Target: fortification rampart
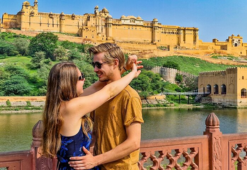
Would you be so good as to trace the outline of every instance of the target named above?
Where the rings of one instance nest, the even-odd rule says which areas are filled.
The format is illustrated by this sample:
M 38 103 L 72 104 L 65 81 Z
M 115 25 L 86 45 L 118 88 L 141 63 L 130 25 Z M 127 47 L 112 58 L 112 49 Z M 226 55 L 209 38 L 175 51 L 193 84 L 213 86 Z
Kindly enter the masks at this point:
M 183 77 L 191 78 L 195 78 L 199 77 L 186 72 L 183 72 L 179 70 L 171 68 L 157 66 L 151 69 L 152 72 L 160 74 L 164 80 L 174 84 L 176 83 L 175 78 L 176 78 L 176 74 L 180 74 L 184 76 Z

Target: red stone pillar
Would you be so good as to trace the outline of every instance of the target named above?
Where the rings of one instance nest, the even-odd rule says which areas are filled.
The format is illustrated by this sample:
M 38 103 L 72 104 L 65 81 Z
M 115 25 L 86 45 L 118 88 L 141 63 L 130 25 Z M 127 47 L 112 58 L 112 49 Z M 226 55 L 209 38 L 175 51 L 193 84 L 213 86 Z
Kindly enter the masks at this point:
M 34 126 L 32 132 L 33 137 L 33 141 L 31 146 L 32 158 L 32 169 L 35 170 L 44 170 L 51 169 L 56 170 L 56 166 L 57 162 L 55 158 L 51 159 L 49 158 L 43 157 L 40 149 L 42 138 L 42 125 L 43 125 L 41 120 L 39 120 Z
M 217 116 L 213 113 L 212 113 L 206 118 L 205 122 L 206 126 L 206 131 L 205 129 L 204 135 L 207 135 L 209 140 L 209 154 L 210 170 L 223 170 L 222 163 L 223 159 L 222 161 L 222 132 L 220 132 L 220 122 Z

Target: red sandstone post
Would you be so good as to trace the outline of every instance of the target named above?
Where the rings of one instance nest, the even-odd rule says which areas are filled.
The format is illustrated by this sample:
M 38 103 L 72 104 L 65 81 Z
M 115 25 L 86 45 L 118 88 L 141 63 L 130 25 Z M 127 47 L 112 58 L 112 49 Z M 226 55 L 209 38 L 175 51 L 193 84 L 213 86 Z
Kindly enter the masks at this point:
M 40 149 L 39 149 L 41 145 L 42 135 L 42 127 L 43 125 L 41 120 L 39 120 L 34 126 L 32 132 L 33 137 L 33 141 L 31 146 L 32 160 L 32 170 L 44 170 L 51 169 L 56 170 L 56 166 L 57 162 L 55 158 L 54 159 L 46 158 L 41 155 L 41 153 Z
M 206 126 L 206 131 L 205 129 L 204 135 L 207 135 L 209 139 L 209 154 L 210 170 L 223 170 L 222 163 L 222 134 L 220 131 L 220 122 L 217 116 L 213 113 L 212 113 L 206 118 L 205 122 Z

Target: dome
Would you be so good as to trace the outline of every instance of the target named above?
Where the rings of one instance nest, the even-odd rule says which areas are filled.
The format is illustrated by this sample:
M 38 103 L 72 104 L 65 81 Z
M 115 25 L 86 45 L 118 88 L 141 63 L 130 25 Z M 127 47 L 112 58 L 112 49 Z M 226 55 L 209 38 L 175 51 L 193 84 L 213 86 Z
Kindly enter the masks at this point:
M 22 3 L 24 4 L 22 5 L 29 6 L 30 6 L 30 3 L 27 1 L 26 1 Z
M 42 138 L 42 132 L 41 134 L 43 125 L 41 120 L 39 120 L 34 126 L 32 130 L 32 134 L 34 138 Z
M 128 19 L 132 19 L 130 18 L 136 19 L 136 17 L 134 16 L 127 16 Z
M 153 21 L 158 22 L 158 19 L 156 18 L 154 18 Z
M 135 19 L 141 20 L 143 19 L 139 16 Z
M 219 126 L 220 124 L 220 122 L 217 116 L 213 113 L 212 113 L 209 115 L 208 116 L 205 121 L 206 126 Z
M 98 5 L 97 6 L 96 5 L 94 9 L 98 9 L 99 8 Z
M 125 19 L 126 17 L 127 16 L 123 15 L 122 14 L 121 19 Z
M 104 13 L 109 13 L 109 11 L 105 8 L 103 8 L 102 11 Z
M 59 15 L 64 15 L 64 12 L 63 12 Z

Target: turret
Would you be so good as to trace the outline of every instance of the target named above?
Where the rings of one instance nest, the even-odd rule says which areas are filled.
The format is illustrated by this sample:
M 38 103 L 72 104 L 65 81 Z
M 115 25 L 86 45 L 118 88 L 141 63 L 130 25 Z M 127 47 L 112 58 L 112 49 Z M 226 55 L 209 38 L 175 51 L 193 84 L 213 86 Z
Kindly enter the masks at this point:
M 95 6 L 94 11 L 94 13 L 96 16 L 99 15 L 99 9 L 98 11 L 99 7 L 97 6 Z
M 34 3 L 34 7 L 37 11 L 38 9 L 38 0 L 35 0 Z
M 158 25 L 158 21 L 155 17 L 152 22 L 153 26 L 152 38 L 152 42 L 155 43 L 158 41 L 157 38 Z
M 111 36 L 112 38 L 112 17 L 109 15 L 106 19 L 106 38 L 109 39 L 110 39 Z

